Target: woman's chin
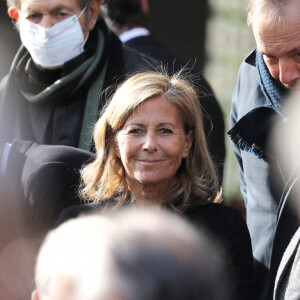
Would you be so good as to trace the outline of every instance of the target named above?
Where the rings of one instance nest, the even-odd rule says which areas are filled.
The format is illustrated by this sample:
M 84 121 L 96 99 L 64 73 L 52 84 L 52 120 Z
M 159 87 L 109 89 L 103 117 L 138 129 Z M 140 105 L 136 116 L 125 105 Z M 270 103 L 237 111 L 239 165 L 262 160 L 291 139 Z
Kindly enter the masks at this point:
M 163 178 L 156 176 L 138 176 L 140 177 L 136 177 L 134 181 L 136 181 L 138 184 L 146 186 L 153 185 L 162 185 L 166 183 L 166 182 L 170 180 L 167 178 Z

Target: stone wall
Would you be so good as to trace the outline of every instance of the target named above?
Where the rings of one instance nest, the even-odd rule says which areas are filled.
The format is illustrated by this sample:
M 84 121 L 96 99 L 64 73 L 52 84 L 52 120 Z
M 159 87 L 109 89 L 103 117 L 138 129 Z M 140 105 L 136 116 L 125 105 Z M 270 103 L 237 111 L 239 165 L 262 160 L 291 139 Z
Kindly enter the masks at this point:
M 248 0 L 209 0 L 210 13 L 207 25 L 206 44 L 206 62 L 205 73 L 207 78 L 214 90 L 219 101 L 222 106 L 226 123 L 227 130 L 230 129 L 229 119 L 231 99 L 235 84 L 239 67 L 242 61 L 245 57 L 255 46 L 254 40 L 251 30 L 246 23 L 246 12 Z M 230 139 L 226 137 L 227 151 L 224 179 L 224 186 L 225 198 L 229 201 L 233 201 L 241 198 L 239 190 L 239 181 L 238 166 L 231 148 Z

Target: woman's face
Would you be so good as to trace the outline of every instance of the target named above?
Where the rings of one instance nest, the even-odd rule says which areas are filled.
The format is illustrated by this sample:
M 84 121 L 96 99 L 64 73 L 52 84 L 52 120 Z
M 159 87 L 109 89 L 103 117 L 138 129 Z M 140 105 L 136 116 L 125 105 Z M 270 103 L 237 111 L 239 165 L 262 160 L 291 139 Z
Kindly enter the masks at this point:
M 153 184 L 166 183 L 174 177 L 181 164 L 182 159 L 188 156 L 192 143 L 192 133 L 185 134 L 182 117 L 178 108 L 167 100 L 160 97 L 156 97 L 147 100 L 140 105 L 128 118 L 126 122 L 117 135 L 117 146 L 116 144 L 117 155 L 121 160 L 126 172 L 126 176 L 130 183 Z

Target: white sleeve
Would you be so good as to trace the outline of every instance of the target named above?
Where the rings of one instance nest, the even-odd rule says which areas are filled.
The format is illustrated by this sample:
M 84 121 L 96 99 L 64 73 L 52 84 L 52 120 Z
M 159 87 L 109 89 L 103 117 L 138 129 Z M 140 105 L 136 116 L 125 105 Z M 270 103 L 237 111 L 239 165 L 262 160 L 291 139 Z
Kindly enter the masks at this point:
M 1 162 L 0 167 L 0 173 L 1 175 L 5 175 L 7 166 L 8 158 L 11 146 L 11 144 L 6 143 L 2 156 L 2 159 L 0 156 L 1 161 L 0 162 Z

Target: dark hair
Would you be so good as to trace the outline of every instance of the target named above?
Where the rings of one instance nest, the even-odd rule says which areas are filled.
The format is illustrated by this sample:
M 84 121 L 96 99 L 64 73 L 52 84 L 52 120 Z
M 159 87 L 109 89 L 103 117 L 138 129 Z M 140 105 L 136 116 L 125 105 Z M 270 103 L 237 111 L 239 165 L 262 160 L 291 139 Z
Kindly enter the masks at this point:
M 135 26 L 139 26 L 148 27 L 149 21 L 148 15 L 143 11 L 141 5 L 140 0 L 103 0 L 103 6 L 101 12 L 106 21 L 108 22 L 112 29 L 116 32 L 120 31 L 124 26 L 131 28 Z

